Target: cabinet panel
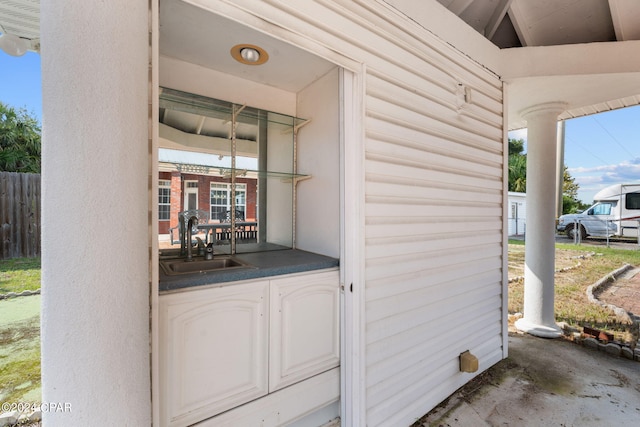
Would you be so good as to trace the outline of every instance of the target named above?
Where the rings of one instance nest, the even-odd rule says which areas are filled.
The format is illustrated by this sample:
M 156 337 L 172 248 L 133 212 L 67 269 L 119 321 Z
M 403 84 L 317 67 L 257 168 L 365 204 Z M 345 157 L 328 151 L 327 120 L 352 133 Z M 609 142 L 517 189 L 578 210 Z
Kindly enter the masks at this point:
M 161 367 L 165 381 L 161 384 L 163 419 L 169 421 L 170 425 L 188 425 L 266 394 L 268 390 L 268 299 L 269 281 L 160 296 L 161 320 Z
M 339 279 L 338 270 L 317 274 L 297 276 L 271 280 L 271 324 L 270 347 L 271 352 L 269 372 L 269 391 L 271 392 L 339 365 Z

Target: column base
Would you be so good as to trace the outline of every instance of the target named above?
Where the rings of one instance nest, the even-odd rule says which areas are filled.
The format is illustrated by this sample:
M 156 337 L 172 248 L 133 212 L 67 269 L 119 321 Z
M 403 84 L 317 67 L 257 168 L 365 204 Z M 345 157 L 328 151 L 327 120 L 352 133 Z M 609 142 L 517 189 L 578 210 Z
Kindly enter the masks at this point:
M 562 332 L 561 328 L 556 325 L 550 326 L 536 324 L 527 320 L 527 319 L 523 317 L 515 322 L 515 327 L 519 330 L 538 337 L 547 338 L 558 338 L 562 336 Z

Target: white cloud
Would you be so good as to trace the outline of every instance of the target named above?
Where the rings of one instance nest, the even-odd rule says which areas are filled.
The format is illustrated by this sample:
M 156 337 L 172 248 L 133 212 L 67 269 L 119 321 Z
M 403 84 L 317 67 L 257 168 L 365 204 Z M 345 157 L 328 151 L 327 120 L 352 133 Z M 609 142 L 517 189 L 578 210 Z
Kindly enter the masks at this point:
M 508 134 L 508 138 L 513 139 L 523 139 L 526 144 L 527 140 L 527 128 L 523 128 L 518 130 L 510 131 Z
M 613 184 L 619 184 L 640 183 L 640 157 L 629 161 L 625 161 L 618 164 L 607 165 L 592 167 L 583 167 L 569 168 L 569 173 L 575 178 L 575 182 L 579 185 L 579 198 L 585 202 L 590 202 L 595 194 L 602 189 Z
M 631 161 L 625 161 L 618 164 L 598 166 L 589 168 L 583 167 L 569 168 L 569 172 L 577 177 L 579 175 L 591 175 L 593 180 L 594 175 L 599 177 L 601 183 L 608 183 L 612 184 L 629 182 L 640 181 L 640 159 L 635 159 Z

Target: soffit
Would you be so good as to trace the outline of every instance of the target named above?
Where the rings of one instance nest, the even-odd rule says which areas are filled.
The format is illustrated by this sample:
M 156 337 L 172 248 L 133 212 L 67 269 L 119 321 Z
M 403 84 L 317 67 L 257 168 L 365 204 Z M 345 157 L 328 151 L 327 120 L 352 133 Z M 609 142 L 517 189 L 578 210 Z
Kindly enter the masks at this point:
M 14 35 L 34 43 L 30 44 L 34 50 L 38 50 L 35 44 L 39 42 L 40 34 L 40 0 L 0 0 L 0 32 Z

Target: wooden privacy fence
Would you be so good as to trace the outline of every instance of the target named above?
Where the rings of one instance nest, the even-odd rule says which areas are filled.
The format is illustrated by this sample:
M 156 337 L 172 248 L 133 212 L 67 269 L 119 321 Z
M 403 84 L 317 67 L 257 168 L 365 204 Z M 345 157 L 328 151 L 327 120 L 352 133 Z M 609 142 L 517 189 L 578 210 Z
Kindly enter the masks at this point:
M 0 259 L 7 259 L 19 257 L 40 257 L 41 211 L 41 195 L 40 174 L 33 174 L 6 172 L 0 172 Z

